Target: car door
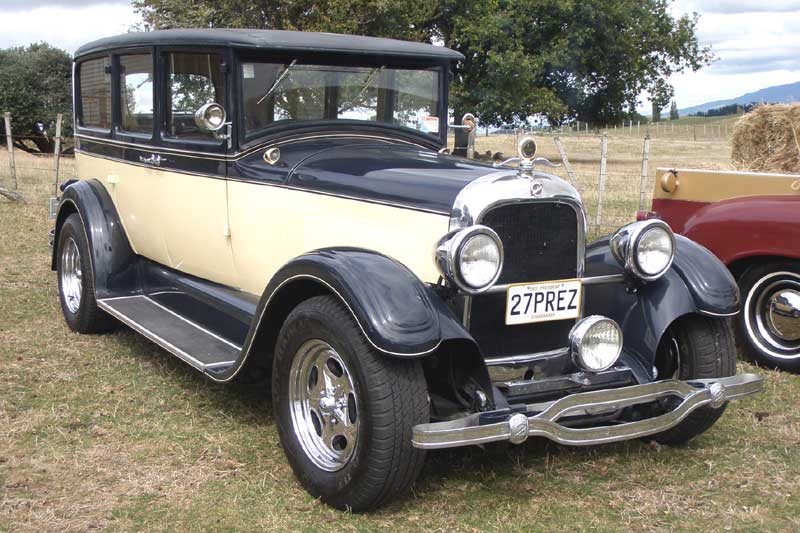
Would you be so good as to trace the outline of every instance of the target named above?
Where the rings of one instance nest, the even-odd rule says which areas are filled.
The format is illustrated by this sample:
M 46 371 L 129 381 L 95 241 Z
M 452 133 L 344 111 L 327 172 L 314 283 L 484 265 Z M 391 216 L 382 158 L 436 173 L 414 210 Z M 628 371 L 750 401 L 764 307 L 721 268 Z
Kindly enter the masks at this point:
M 216 102 L 225 105 L 227 87 L 223 53 L 174 50 L 165 50 L 160 55 L 164 79 L 163 118 L 160 131 L 163 154 L 157 163 L 160 169 L 159 200 L 160 224 L 171 267 L 185 273 L 233 287 L 238 286 L 231 248 L 227 208 L 227 182 L 225 178 L 227 143 L 221 136 L 199 128 L 194 119 L 195 111 L 205 103 Z

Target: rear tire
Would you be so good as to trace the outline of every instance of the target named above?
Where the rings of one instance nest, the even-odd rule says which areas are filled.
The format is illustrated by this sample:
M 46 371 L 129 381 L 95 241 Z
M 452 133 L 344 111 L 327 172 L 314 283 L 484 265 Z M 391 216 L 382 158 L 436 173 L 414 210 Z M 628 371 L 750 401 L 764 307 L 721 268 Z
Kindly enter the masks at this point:
M 76 212 L 68 216 L 62 226 L 57 243 L 57 271 L 59 298 L 65 321 L 72 331 L 86 334 L 107 332 L 113 329 L 117 323 L 115 319 L 99 308 L 96 303 L 94 278 L 89 247 L 81 218 Z
M 301 303 L 290 313 L 279 334 L 273 362 L 272 387 L 274 410 L 282 446 L 298 480 L 311 495 L 336 508 L 358 512 L 373 509 L 401 496 L 409 490 L 423 466 L 425 453 L 411 445 L 413 426 L 429 421 L 429 404 L 426 381 L 419 361 L 392 358 L 380 353 L 367 342 L 348 310 L 333 296 L 318 296 Z
M 736 356 L 734 340 L 729 319 L 712 318 L 696 315 L 689 315 L 678 320 L 671 325 L 662 339 L 658 351 L 656 365 L 660 379 L 676 379 L 685 380 L 733 376 L 736 369 Z M 676 426 L 654 436 L 653 439 L 662 444 L 682 444 L 709 429 L 725 411 L 726 404 L 718 408 L 707 406 L 701 407 L 690 414 Z
M 793 316 L 773 316 L 772 302 L 787 292 L 796 303 L 800 298 L 800 263 L 789 261 L 777 261 L 751 266 L 738 279 L 742 301 L 742 312 L 736 317 L 736 337 L 745 357 L 763 366 L 794 372 L 800 372 L 800 315 L 795 304 Z M 780 321 L 776 327 L 776 319 Z

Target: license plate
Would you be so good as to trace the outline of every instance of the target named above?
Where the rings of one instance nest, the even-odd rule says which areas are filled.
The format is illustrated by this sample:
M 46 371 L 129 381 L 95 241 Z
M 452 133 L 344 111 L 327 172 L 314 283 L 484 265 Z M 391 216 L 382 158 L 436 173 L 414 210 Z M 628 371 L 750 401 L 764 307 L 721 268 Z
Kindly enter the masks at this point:
M 537 283 L 528 283 L 511 285 L 507 290 L 507 299 L 505 325 L 515 325 L 577 318 L 580 313 L 582 284 L 580 280 L 560 280 Z

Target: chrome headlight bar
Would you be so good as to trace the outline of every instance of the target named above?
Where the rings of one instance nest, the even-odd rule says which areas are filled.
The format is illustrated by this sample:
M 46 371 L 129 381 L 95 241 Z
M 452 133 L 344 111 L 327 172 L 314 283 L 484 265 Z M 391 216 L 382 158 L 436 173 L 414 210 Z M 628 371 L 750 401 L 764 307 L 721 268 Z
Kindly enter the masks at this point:
M 670 267 L 674 259 L 676 241 L 673 233 L 668 224 L 661 220 L 655 219 L 650 219 L 629 224 L 619 229 L 612 237 L 610 241 L 611 252 L 627 272 L 644 281 L 652 281 L 661 277 Z
M 449 233 L 440 240 L 435 251 L 435 261 L 440 272 L 444 278 L 468 294 L 479 294 L 491 288 L 499 278 L 503 264 L 503 247 L 500 238 L 491 228 L 481 225 L 473 225 L 458 231 Z

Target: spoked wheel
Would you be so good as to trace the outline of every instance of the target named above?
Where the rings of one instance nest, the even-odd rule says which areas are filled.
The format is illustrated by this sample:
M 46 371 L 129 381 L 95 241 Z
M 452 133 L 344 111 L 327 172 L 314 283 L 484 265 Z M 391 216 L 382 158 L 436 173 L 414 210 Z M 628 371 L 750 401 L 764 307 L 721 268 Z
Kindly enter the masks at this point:
M 732 376 L 735 372 L 736 356 L 734 340 L 728 319 L 713 318 L 696 315 L 689 315 L 678 320 L 670 326 L 660 342 L 656 359 L 656 368 L 659 380 L 666 379 L 688 380 Z M 653 439 L 663 444 L 681 444 L 709 429 L 725 411 L 724 405 L 719 408 L 704 406 L 693 412 L 675 427 L 655 435 Z
M 748 357 L 766 366 L 792 371 L 800 371 L 800 264 L 789 262 L 777 262 L 751 267 L 738 279 L 743 300 L 743 308 L 737 323 L 737 333 L 738 339 Z
M 310 460 L 318 467 L 326 471 L 334 472 L 345 466 L 351 458 L 357 443 L 359 422 L 355 389 L 350 372 L 339 354 L 325 341 L 314 339 L 303 344 L 294 357 L 290 373 L 289 393 L 293 426 L 299 443 Z
M 66 218 L 60 231 L 56 249 L 59 297 L 64 317 L 71 330 L 81 333 L 97 333 L 111 330 L 116 324 L 113 318 L 97 307 L 95 297 L 95 288 L 90 259 L 89 247 L 80 217 L 76 214 L 71 214 Z
M 364 337 L 347 308 L 332 296 L 318 296 L 301 303 L 289 314 L 278 336 L 273 363 L 272 383 L 273 403 L 281 443 L 296 476 L 309 493 L 336 508 L 363 511 L 376 508 L 408 491 L 422 468 L 425 454 L 412 446 L 412 427 L 429 421 L 429 401 L 424 373 L 419 361 L 397 359 L 378 352 Z

